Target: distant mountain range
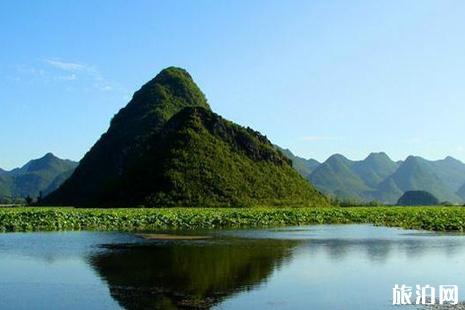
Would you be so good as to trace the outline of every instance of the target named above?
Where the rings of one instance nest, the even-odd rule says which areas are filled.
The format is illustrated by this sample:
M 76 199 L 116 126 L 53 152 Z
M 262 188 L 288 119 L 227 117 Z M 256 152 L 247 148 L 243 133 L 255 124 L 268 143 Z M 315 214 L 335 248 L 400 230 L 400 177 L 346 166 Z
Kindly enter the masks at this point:
M 463 203 L 465 199 L 465 164 L 460 161 L 449 156 L 444 159 L 432 161 L 416 156 L 409 156 L 403 161 L 394 161 L 386 154 L 382 152 L 369 154 L 364 160 L 356 161 L 350 160 L 339 154 L 332 155 L 325 162 L 321 163 L 313 159 L 307 159 L 296 156 L 289 150 L 277 147 L 287 157 L 291 160 L 295 169 L 319 190 L 324 193 L 342 200 L 352 200 L 364 202 L 377 201 L 389 204 L 395 204 L 400 197 L 407 191 L 428 191 L 441 201 L 448 201 L 454 203 Z M 0 168 L 0 203 L 5 203 L 23 201 L 26 196 L 38 197 L 40 192 L 45 196 L 55 190 L 71 176 L 78 163 L 70 160 L 61 159 L 49 153 L 41 158 L 30 161 L 23 166 L 9 171 Z
M 72 173 L 77 166 L 77 162 L 61 159 L 50 153 L 41 158 L 30 161 L 23 166 L 9 171 L 0 169 L 0 203 L 7 203 L 23 201 L 25 197 L 29 196 L 35 198 L 39 196 L 41 191 L 43 196 L 57 189 Z
M 289 150 L 280 149 L 286 156 L 293 161 L 294 168 L 314 185 L 319 190 L 334 197 L 344 200 L 353 200 L 366 202 L 377 201 L 389 204 L 395 204 L 400 197 L 407 191 L 418 190 L 430 192 L 440 200 L 455 203 L 463 203 L 465 199 L 465 164 L 458 160 L 450 157 L 440 160 L 432 161 L 416 156 L 409 156 L 406 160 L 395 162 L 384 153 L 372 153 L 362 161 L 352 161 L 339 154 L 333 155 L 321 164 L 312 159 L 308 160 L 294 155 Z

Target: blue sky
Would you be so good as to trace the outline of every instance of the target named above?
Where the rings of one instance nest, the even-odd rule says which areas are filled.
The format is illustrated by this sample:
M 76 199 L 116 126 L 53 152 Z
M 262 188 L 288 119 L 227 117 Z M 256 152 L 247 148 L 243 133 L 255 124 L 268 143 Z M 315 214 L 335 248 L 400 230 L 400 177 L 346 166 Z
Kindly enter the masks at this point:
M 186 68 L 206 94 L 212 108 L 226 118 L 261 131 L 271 140 L 301 156 L 323 160 L 333 153 L 341 153 L 352 159 L 360 159 L 373 151 L 385 151 L 394 159 L 401 159 L 411 154 L 437 159 L 450 155 L 465 161 L 465 39 L 465 1 L 455 1 L 209 1 L 14 1 L 0 1 L 0 36 L 2 43 L 0 51 L 0 167 L 10 169 L 51 151 L 61 157 L 79 160 L 108 127 L 111 117 L 130 100 L 133 92 L 165 67 L 173 65 Z

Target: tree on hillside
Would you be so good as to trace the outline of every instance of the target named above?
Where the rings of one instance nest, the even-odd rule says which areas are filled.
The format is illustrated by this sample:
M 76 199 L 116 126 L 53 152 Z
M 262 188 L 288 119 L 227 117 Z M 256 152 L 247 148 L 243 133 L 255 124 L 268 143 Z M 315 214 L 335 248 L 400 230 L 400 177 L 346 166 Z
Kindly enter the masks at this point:
M 413 206 L 418 205 L 436 205 L 440 204 L 440 201 L 432 194 L 426 191 L 407 191 L 400 197 L 397 203 L 397 205 Z
M 29 196 L 25 197 L 26 205 L 31 205 L 33 203 L 33 199 L 32 197 L 28 195 Z

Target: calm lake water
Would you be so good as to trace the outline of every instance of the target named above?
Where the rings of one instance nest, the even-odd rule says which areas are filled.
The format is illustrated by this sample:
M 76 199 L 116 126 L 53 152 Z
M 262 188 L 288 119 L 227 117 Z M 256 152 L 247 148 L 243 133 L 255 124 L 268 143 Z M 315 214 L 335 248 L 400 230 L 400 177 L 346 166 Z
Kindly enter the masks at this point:
M 425 285 L 455 284 L 459 286 L 459 298 L 465 300 L 465 236 L 461 235 L 430 233 L 364 225 L 318 225 L 273 229 L 202 232 L 213 238 L 202 240 L 178 240 L 156 241 L 125 233 L 76 232 L 56 233 L 13 233 L 0 235 L 0 309 L 173 309 L 182 308 L 245 309 L 392 309 L 392 291 L 394 284 Z

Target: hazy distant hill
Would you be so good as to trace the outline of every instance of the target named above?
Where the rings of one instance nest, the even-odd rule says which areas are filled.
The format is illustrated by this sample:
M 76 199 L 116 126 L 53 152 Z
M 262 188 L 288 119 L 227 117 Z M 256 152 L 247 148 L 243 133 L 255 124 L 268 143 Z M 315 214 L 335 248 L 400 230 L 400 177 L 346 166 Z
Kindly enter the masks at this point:
M 344 199 L 363 199 L 364 193 L 371 190 L 371 189 L 353 169 L 355 162 L 354 162 L 339 154 L 335 154 L 330 157 L 313 171 L 309 176 L 309 178 L 316 187 L 322 191 Z
M 353 170 L 366 184 L 372 188 L 374 188 L 387 177 L 394 173 L 399 166 L 396 162 L 392 161 L 383 151 L 379 153 L 371 153 L 365 160 L 359 161 L 354 162 L 353 166 Z
M 41 158 L 30 161 L 23 166 L 10 171 L 0 170 L 0 200 L 5 201 L 23 199 L 27 196 L 38 197 L 40 192 L 45 194 L 56 189 L 72 172 L 78 163 L 68 160 L 64 160 L 57 157 L 50 153 Z
M 300 157 L 294 155 L 289 149 L 285 149 L 278 146 L 275 147 L 280 150 L 285 156 L 291 160 L 294 168 L 303 176 L 307 178 L 315 168 L 319 166 L 320 164 L 319 162 L 313 159 L 307 159 Z
M 433 161 L 429 161 L 431 168 L 434 172 L 449 189 L 457 192 L 460 188 L 465 182 L 465 164 L 458 160 L 449 156 L 442 160 Z
M 0 201 L 6 198 L 6 197 L 10 198 L 12 194 L 13 180 L 11 176 L 10 176 L 2 170 L 2 172 L 0 174 Z
M 464 185 L 457 191 L 457 195 L 463 199 L 465 202 L 465 182 Z
M 382 153 L 372 153 L 362 161 L 352 161 L 339 154 L 332 155 L 324 162 L 312 170 L 309 175 L 302 173 L 300 168 L 296 168 L 301 174 L 305 176 L 313 183 L 315 187 L 324 192 L 340 199 L 351 199 L 363 201 L 370 201 L 375 200 L 387 203 L 394 204 L 407 191 L 428 191 L 442 201 L 447 201 L 455 203 L 462 203 L 465 199 L 465 164 L 451 157 L 440 160 L 432 161 L 416 156 L 409 156 L 406 160 L 394 162 L 386 154 Z
M 383 201 L 393 202 L 393 200 L 398 199 L 404 192 L 411 191 L 426 191 L 432 194 L 441 201 L 460 202 L 463 200 L 456 194 L 458 188 L 454 187 L 453 177 L 449 178 L 447 172 L 453 175 L 450 171 L 449 166 L 449 160 L 435 161 L 429 161 L 420 157 L 413 156 L 409 156 L 394 173 L 382 182 L 378 187 L 378 192 L 376 196 Z M 465 174 L 462 179 L 465 180 Z M 461 163 L 462 167 L 465 165 Z M 441 174 L 442 178 L 438 176 Z

